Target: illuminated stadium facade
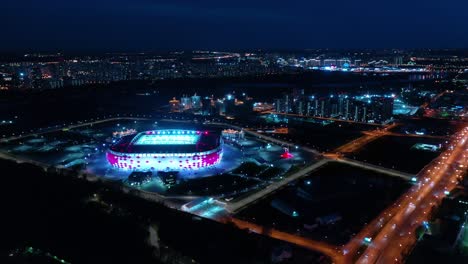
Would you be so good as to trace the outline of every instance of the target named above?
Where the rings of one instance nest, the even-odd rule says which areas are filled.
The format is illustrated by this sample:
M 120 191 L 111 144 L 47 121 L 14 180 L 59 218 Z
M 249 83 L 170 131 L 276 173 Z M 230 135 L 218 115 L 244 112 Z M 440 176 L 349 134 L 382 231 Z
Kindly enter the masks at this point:
M 179 130 L 155 130 L 122 137 L 119 141 L 111 146 L 107 152 L 107 160 L 112 166 L 120 169 L 144 171 L 152 170 L 155 171 L 168 171 L 195 170 L 212 166 L 217 164 L 221 161 L 222 155 L 222 140 L 219 132 L 211 131 Z

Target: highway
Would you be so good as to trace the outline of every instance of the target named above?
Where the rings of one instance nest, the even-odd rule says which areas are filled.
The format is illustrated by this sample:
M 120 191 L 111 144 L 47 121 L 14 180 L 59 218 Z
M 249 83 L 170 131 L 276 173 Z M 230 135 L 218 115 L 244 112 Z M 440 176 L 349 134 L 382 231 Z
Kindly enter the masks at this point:
M 362 253 L 358 251 L 363 244 L 364 238 L 372 238 L 391 218 L 397 211 L 399 207 L 398 206 L 402 201 L 404 196 L 400 196 L 394 203 L 384 210 L 376 217 L 369 223 L 362 228 L 347 244 L 343 246 L 342 251 L 345 256 L 343 259 L 343 263 L 350 263 L 355 262 L 355 259 Z
M 465 127 L 462 131 L 456 134 L 452 140 L 451 146 L 443 153 L 422 170 L 419 176 L 420 182 L 412 187 L 408 192 L 391 207 L 384 211 L 390 218 L 380 229 L 373 238 L 371 244 L 360 257 L 356 263 L 402 263 L 416 241 L 415 230 L 424 221 L 429 220 L 431 207 L 437 207 L 445 196 L 445 191 L 450 192 L 457 184 L 457 180 L 461 178 L 468 164 L 467 153 L 468 127 Z
M 422 222 L 427 220 L 430 208 L 440 203 L 445 191 L 455 187 L 457 183 L 456 178 L 461 176 L 463 169 L 453 169 L 453 164 L 457 162 L 462 166 L 467 167 L 466 148 L 467 127 L 453 137 L 452 145 L 456 144 L 452 150 L 451 147 L 422 170 L 417 178 L 422 180 L 419 184 L 415 185 L 405 194 L 400 197 L 390 206 L 380 213 L 381 214 L 369 223 L 345 245 L 339 250 L 334 246 L 304 238 L 297 235 L 270 229 L 265 230 L 262 226 L 238 219 L 232 220 L 239 228 L 248 228 L 254 231 L 274 238 L 279 239 L 323 253 L 332 258 L 335 263 L 401 263 L 404 255 L 408 253 L 416 241 L 414 231 Z M 416 175 L 408 174 L 374 165 L 343 158 L 341 153 L 325 153 L 323 162 L 332 160 L 399 177 L 409 180 Z M 387 131 L 399 124 L 393 124 L 381 130 L 373 131 L 358 139 L 345 145 L 344 151 L 355 151 L 372 141 L 382 136 L 397 134 Z M 366 249 L 364 253 L 358 252 L 362 247 L 364 238 L 372 238 L 372 244 Z M 267 190 L 255 194 L 254 200 L 260 199 L 271 192 Z M 246 200 L 244 204 L 233 209 L 238 210 L 253 202 Z M 288 142 L 275 139 L 276 143 L 283 144 Z M 431 184 L 432 180 L 436 183 Z
M 221 220 L 231 222 L 240 228 L 292 243 L 324 254 L 330 257 L 334 263 L 401 263 L 416 243 L 415 229 L 424 221 L 429 220 L 431 208 L 438 206 L 445 195 L 444 192 L 450 191 L 457 186 L 457 180 L 461 178 L 468 164 L 467 154 L 468 126 L 452 137 L 449 146 L 440 156 L 425 167 L 418 175 L 419 182 L 412 187 L 368 224 L 345 245 L 340 247 L 302 237 L 296 234 L 289 233 L 241 220 L 231 216 Z M 413 175 L 392 170 L 375 165 L 343 158 L 342 154 L 356 151 L 370 142 L 383 136 L 396 134 L 388 131 L 399 124 L 391 124 L 382 129 L 366 132 L 364 136 L 337 148 L 335 153 L 321 153 L 314 149 L 300 147 L 304 150 L 322 157 L 319 161 L 301 170 L 278 182 L 273 183 L 265 188 L 241 200 L 226 205 L 226 211 L 232 214 L 286 186 L 290 182 L 297 180 L 330 161 L 336 161 L 406 179 L 410 179 Z M 4 140 L 12 140 L 34 135 L 96 124 L 113 120 L 130 119 L 144 120 L 147 118 L 117 117 L 62 127 L 55 127 L 38 132 L 9 138 Z M 165 201 L 167 197 L 132 189 L 124 188 L 124 192 L 128 192 L 146 199 L 165 204 L 170 207 L 175 208 L 169 201 Z M 247 133 L 260 138 L 280 145 L 295 146 L 294 144 L 264 135 L 251 130 L 243 130 Z M 370 245 L 361 252 L 363 241 L 365 237 L 372 238 Z M 45 168 L 44 164 L 38 164 L 31 160 L 18 159 L 5 155 L 4 158 L 33 163 Z M 238 129 L 242 128 L 227 124 L 219 123 L 219 125 L 228 126 Z M 408 135 L 398 134 L 404 136 Z
M 340 250 L 335 246 L 305 238 L 301 236 L 263 227 L 260 225 L 248 222 L 248 221 L 231 218 L 231 221 L 236 224 L 239 228 L 248 228 L 255 232 L 288 242 L 323 253 L 332 258 L 334 263 L 347 263 L 352 254 L 346 255 L 341 252 L 356 252 L 362 243 L 362 239 L 372 233 L 372 228 L 366 227 L 352 240 Z M 396 177 L 400 177 L 409 180 L 415 175 L 413 175 L 362 162 L 343 158 L 341 154 L 331 153 L 327 153 L 322 155 L 324 159 L 294 174 L 280 182 L 275 183 L 260 191 L 254 194 L 234 203 L 229 203 L 226 207 L 227 211 L 232 214 L 260 199 L 264 198 L 288 183 L 301 177 L 330 161 L 336 161 L 390 175 Z M 281 145 L 292 144 L 248 130 L 246 132 Z M 388 130 L 398 125 L 392 124 L 384 129 L 376 132 L 371 136 L 377 138 L 387 134 Z M 363 146 L 369 142 L 369 135 L 365 135 L 366 140 L 351 144 L 354 151 Z M 378 221 L 375 226 L 380 227 L 383 221 Z M 239 127 L 231 126 L 236 129 L 240 129 Z

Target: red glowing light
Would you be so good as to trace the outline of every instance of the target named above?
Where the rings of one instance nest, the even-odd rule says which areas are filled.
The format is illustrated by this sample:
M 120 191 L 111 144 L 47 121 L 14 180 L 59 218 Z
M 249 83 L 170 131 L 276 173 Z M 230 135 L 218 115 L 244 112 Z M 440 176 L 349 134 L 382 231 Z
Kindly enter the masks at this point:
M 287 152 L 285 152 L 281 154 L 281 158 L 288 159 L 294 157 L 291 153 Z

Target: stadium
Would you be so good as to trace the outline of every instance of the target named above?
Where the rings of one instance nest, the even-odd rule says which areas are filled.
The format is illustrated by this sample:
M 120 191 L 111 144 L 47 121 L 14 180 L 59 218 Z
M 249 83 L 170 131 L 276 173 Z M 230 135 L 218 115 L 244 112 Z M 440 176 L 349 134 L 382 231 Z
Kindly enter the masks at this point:
M 160 130 L 147 131 L 136 134 L 124 136 L 117 142 L 110 146 L 106 154 L 107 160 L 113 167 L 125 170 L 150 171 L 172 171 L 195 170 L 212 166 L 217 164 L 221 161 L 222 155 L 222 141 L 220 132 L 216 131 L 211 131 L 168 129 Z

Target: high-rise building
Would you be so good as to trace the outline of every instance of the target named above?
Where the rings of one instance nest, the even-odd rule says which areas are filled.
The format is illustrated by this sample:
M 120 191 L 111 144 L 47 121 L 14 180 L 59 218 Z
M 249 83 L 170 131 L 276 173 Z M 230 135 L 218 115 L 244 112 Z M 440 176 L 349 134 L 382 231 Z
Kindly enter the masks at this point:
M 182 110 L 188 110 L 192 108 L 192 99 L 190 97 L 184 96 L 182 96 L 180 102 Z
M 285 94 L 284 97 L 284 112 L 287 113 L 291 113 L 293 112 L 292 108 L 293 104 L 293 99 L 291 95 L 287 94 Z
M 195 94 L 191 98 L 191 105 L 193 110 L 197 110 L 201 109 L 202 105 L 201 98 L 202 97 Z
M 234 115 L 235 113 L 235 99 L 233 95 L 229 94 L 225 96 L 223 104 L 224 104 L 225 114 L 228 115 Z
M 345 98 L 343 113 L 342 112 L 343 116 L 343 117 L 345 120 L 349 120 L 350 118 L 350 109 L 352 105 L 351 104 L 351 100 L 349 98 Z
M 296 110 L 296 114 L 303 115 L 304 115 L 305 111 L 305 102 L 303 100 L 299 100 L 296 105 L 297 105 Z
M 314 116 L 318 116 L 319 114 L 319 102 L 316 98 L 316 100 L 314 100 Z
M 367 122 L 368 118 L 368 105 L 370 105 L 366 102 L 358 101 L 354 101 L 354 109 L 353 116 L 352 120 L 356 122 Z
M 214 115 L 215 113 L 215 105 L 212 98 L 208 97 L 204 97 L 202 100 L 202 114 L 205 115 Z
M 311 116 L 313 112 L 312 112 L 313 110 L 312 101 L 308 100 L 307 102 L 306 113 L 307 116 Z
M 274 102 L 275 107 L 275 111 L 278 113 L 280 113 L 284 112 L 283 107 L 283 103 L 281 99 L 275 99 L 275 104 Z
M 315 116 L 322 117 L 329 117 L 331 113 L 330 98 L 328 97 L 319 97 L 321 98 L 316 98 L 314 102 L 315 106 Z
M 339 114 L 339 98 L 338 98 L 332 94 L 329 99 L 329 108 L 330 106 L 329 112 L 329 116 L 332 117 L 337 117 Z
M 224 100 L 217 100 L 215 101 L 215 105 L 216 113 L 219 115 L 225 115 L 226 111 L 226 109 L 225 105 Z
M 399 56 L 398 56 L 394 58 L 394 65 L 402 65 L 403 63 L 403 57 Z
M 31 85 L 33 89 L 41 89 L 48 88 L 47 86 L 46 88 L 46 83 L 42 78 L 42 72 L 40 68 L 39 67 L 35 67 L 31 69 L 30 75 Z
M 180 112 L 180 101 L 178 100 L 174 97 L 173 99 L 169 101 L 170 108 L 170 112 Z

